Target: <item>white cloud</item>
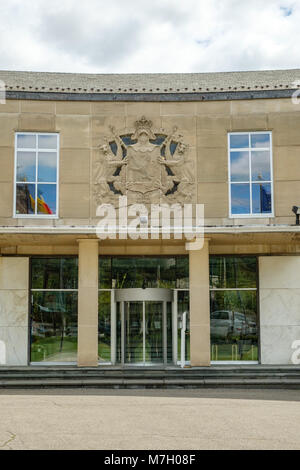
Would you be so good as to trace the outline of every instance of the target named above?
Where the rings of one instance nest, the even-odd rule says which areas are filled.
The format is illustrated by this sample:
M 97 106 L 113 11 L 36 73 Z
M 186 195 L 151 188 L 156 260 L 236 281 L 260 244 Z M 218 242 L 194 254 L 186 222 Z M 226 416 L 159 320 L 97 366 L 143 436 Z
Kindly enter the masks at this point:
M 0 69 L 106 73 L 115 72 L 131 73 L 146 72 L 198 72 L 287 68 L 298 68 L 300 63 L 300 49 L 298 45 L 300 14 L 300 0 L 201 0 L 108 0 L 51 0 L 34 0 L 27 2 L 20 0 L 0 3 Z

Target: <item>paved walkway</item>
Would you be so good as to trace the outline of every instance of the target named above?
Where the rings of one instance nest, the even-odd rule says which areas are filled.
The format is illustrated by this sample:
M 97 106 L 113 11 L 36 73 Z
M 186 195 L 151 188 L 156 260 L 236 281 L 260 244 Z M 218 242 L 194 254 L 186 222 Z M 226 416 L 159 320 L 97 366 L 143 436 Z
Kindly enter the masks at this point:
M 87 390 L 0 391 L 0 449 L 150 449 L 165 449 L 169 450 L 184 449 L 300 449 L 300 391 L 296 390 L 152 390 Z

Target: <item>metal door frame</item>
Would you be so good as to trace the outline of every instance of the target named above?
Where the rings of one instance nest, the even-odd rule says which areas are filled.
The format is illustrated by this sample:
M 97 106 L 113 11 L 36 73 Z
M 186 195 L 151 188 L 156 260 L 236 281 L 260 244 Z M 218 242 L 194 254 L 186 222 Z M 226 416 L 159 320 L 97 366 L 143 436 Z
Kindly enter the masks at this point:
M 167 302 L 172 302 L 172 338 L 174 329 L 173 325 L 174 313 L 174 295 L 173 290 L 169 289 L 151 288 L 144 289 L 140 288 L 133 288 L 131 289 L 114 289 L 114 313 L 116 310 L 116 303 L 120 301 L 121 331 L 121 362 L 122 366 L 136 366 L 167 365 Z M 143 363 L 125 363 L 125 303 L 129 304 L 132 302 L 142 302 L 143 328 Z M 145 323 L 145 310 L 147 301 L 157 302 L 161 302 L 163 306 L 162 313 L 162 323 L 163 345 L 163 361 L 161 364 L 153 363 L 146 363 L 145 358 L 145 342 L 146 338 Z M 172 345 L 173 357 L 174 359 L 174 339 L 172 339 Z M 116 350 L 112 356 L 116 357 Z

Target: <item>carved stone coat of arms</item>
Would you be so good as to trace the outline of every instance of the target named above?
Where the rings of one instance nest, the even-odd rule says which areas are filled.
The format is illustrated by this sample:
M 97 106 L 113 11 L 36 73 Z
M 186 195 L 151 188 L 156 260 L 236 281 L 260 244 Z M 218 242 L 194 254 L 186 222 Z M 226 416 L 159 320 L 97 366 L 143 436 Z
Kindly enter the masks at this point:
M 97 204 L 113 202 L 121 195 L 127 196 L 128 204 L 141 203 L 145 204 L 149 203 L 176 202 L 181 204 L 194 202 L 194 174 L 194 163 L 189 157 L 189 148 L 175 126 L 169 133 L 163 129 L 154 130 L 151 121 L 143 117 L 135 122 L 135 130 L 125 130 L 117 132 L 114 127 L 110 127 L 110 136 L 105 137 L 99 147 L 99 157 L 96 162 L 94 173 L 94 193 Z

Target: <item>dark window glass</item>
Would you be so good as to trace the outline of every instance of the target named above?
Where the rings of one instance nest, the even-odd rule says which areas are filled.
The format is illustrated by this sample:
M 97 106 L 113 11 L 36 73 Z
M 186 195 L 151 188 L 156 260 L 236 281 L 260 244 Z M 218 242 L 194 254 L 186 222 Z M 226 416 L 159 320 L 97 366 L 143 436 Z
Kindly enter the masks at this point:
M 102 289 L 108 289 L 112 288 L 112 283 L 111 262 L 111 257 L 99 257 L 99 288 Z
M 31 362 L 73 362 L 77 360 L 77 292 L 47 292 L 32 292 L 31 319 Z
M 188 287 L 189 270 L 188 261 L 188 257 L 99 257 L 99 288 L 132 288 L 147 287 L 172 288 L 179 287 L 184 288 Z
M 105 291 L 103 292 L 99 292 L 98 315 L 98 356 L 99 362 L 111 362 L 111 295 L 110 291 Z
M 210 301 L 211 307 L 211 359 L 214 361 L 258 361 L 258 330 L 257 307 L 257 295 L 256 291 L 243 291 L 233 290 L 231 291 L 211 291 L 211 297 Z
M 212 256 L 210 259 L 210 288 L 257 288 L 257 261 L 256 257 L 232 257 Z
M 178 341 L 177 339 L 178 347 L 178 352 L 177 350 L 178 357 L 179 361 L 181 357 L 181 327 L 182 315 L 185 311 L 187 313 L 186 324 L 185 348 L 185 360 L 188 361 L 190 360 L 190 326 L 189 303 L 189 291 L 178 291 L 177 296 L 178 294 L 178 300 L 177 304 L 178 312 Z
M 77 258 L 32 258 L 31 262 L 32 278 L 32 289 L 78 289 L 78 262 Z

